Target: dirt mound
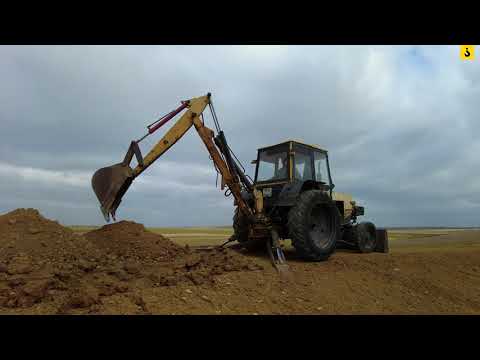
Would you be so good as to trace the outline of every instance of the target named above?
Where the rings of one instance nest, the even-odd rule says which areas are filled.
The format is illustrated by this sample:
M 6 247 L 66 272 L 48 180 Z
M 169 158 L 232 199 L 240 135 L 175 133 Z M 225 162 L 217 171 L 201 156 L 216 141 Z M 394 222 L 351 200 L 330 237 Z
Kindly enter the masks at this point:
M 134 222 L 124 221 L 104 226 L 99 229 L 89 232 L 84 235 L 87 239 L 114 258 L 119 258 L 123 260 L 146 261 L 167 261 L 185 253 L 184 249 L 163 236 L 147 231 L 143 225 Z
M 11 308 L 22 307 L 29 307 L 36 303 L 46 300 L 51 300 L 57 295 L 59 291 L 67 289 L 72 284 L 64 281 L 73 281 L 81 277 L 86 268 L 93 269 L 105 261 L 102 252 L 83 237 L 76 234 L 71 230 L 54 221 L 45 218 L 35 209 L 18 209 L 0 216 L 0 305 Z
M 8 263 L 12 269 L 12 273 L 28 273 L 28 268 L 75 261 L 85 257 L 99 259 L 101 254 L 82 237 L 57 222 L 45 218 L 35 209 L 18 209 L 1 216 L 0 217 L 0 264 Z
M 148 311 L 140 293 L 146 289 L 184 284 L 203 285 L 214 284 L 216 276 L 232 271 L 255 270 L 263 268 L 243 256 L 227 249 L 215 249 L 201 252 L 179 246 L 163 236 L 147 231 L 143 225 L 127 221 L 121 221 L 84 234 L 80 235 L 54 221 L 46 219 L 36 209 L 18 209 L 0 217 L 0 308 L 17 309 L 41 309 L 42 313 L 109 313 L 108 299 L 112 299 L 141 314 Z
M 45 218 L 35 209 L 18 209 L 1 216 L 0 217 L 0 246 L 7 248 L 15 247 L 16 251 L 24 251 L 33 252 L 38 251 L 43 252 L 42 250 L 47 247 L 53 245 L 58 241 L 70 239 L 74 237 L 73 231 L 60 225 L 58 222 L 49 220 Z

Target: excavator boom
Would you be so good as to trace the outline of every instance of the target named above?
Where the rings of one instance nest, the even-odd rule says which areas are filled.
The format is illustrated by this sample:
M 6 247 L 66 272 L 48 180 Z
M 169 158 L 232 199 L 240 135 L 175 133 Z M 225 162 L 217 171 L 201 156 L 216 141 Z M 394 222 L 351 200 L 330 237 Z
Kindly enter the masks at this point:
M 241 196 L 241 185 L 239 179 L 245 182 L 244 174 L 239 174 L 238 166 L 231 161 L 229 153 L 225 156 L 228 146 L 225 141 L 215 139 L 213 131 L 205 126 L 200 116 L 210 103 L 211 94 L 199 97 L 187 101 L 183 101 L 181 106 L 168 114 L 148 129 L 148 134 L 138 141 L 133 140 L 123 162 L 97 170 L 92 177 L 92 187 L 100 203 L 101 210 L 107 222 L 110 220 L 110 215 L 115 221 L 115 213 L 123 197 L 135 178 L 143 172 L 178 141 L 193 125 L 206 147 L 218 172 L 222 175 L 223 182 L 229 188 L 241 210 L 248 218 L 253 219 L 253 213 Z M 184 109 L 188 109 L 182 116 L 167 132 L 163 137 L 150 151 L 143 159 L 138 144 L 144 138 L 157 130 Z M 135 154 L 138 164 L 133 170 L 129 165 Z M 217 145 L 221 145 L 219 151 Z M 216 141 L 221 144 L 215 145 Z

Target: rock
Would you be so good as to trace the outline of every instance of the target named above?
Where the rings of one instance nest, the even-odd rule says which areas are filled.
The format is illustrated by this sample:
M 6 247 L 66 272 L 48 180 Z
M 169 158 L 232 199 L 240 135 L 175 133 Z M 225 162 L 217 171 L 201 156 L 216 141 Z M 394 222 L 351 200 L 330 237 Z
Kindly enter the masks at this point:
M 184 291 L 190 294 L 194 293 L 191 291 L 193 290 L 188 289 L 187 289 Z
M 8 223 L 11 225 L 15 225 L 16 224 L 16 220 L 15 219 L 12 219 L 8 220 Z
M 4 273 L 8 271 L 8 267 L 5 264 L 1 263 L 0 264 L 0 273 Z
M 29 228 L 28 232 L 31 234 L 37 234 L 41 232 L 38 228 Z

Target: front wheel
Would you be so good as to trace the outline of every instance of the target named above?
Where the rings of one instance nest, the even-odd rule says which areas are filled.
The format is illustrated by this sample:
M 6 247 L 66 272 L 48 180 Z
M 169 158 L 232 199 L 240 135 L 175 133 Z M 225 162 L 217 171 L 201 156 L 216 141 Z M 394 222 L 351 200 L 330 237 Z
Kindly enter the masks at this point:
M 340 232 L 340 214 L 335 204 L 326 193 L 318 190 L 310 190 L 302 193 L 299 197 L 295 206 L 290 209 L 288 217 L 288 225 L 289 235 L 298 254 L 305 260 L 318 261 L 326 260 L 335 251 L 336 245 Z
M 374 224 L 370 222 L 362 222 L 356 226 L 356 232 L 357 238 L 356 238 L 358 250 L 362 253 L 369 253 L 374 251 L 376 247 L 377 243 L 376 228 Z

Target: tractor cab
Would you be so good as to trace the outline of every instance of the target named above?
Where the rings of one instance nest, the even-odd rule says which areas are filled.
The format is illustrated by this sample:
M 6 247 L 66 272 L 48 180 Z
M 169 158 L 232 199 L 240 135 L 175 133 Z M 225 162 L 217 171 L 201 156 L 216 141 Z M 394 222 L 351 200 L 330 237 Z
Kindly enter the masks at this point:
M 297 141 L 287 141 L 279 144 L 262 148 L 258 150 L 257 159 L 252 162 L 256 164 L 255 179 L 255 184 L 258 188 L 262 188 L 266 186 L 279 185 L 295 182 L 305 182 L 314 183 L 326 190 L 333 189 L 332 184 L 328 160 L 328 155 L 327 151 L 318 147 L 301 143 Z

